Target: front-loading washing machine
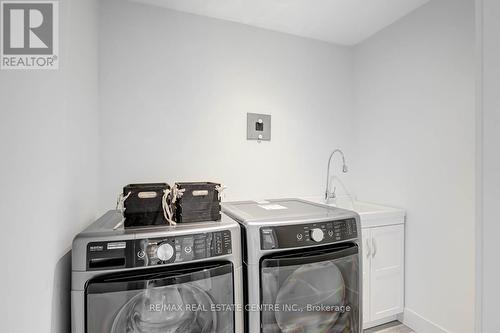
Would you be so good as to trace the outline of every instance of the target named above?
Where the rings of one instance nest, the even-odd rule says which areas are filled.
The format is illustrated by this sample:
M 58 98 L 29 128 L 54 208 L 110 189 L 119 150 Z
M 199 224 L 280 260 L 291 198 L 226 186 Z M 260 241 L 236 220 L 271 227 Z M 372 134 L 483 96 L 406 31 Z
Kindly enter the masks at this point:
M 267 333 L 295 332 L 308 333 L 361 333 L 362 314 L 361 285 L 362 278 L 361 259 L 361 233 L 359 216 L 354 212 L 296 199 L 281 199 L 258 202 L 250 201 L 223 203 L 223 211 L 241 224 L 242 228 L 244 274 L 246 278 L 245 295 L 245 325 L 248 333 L 262 332 Z
M 243 333 L 242 296 L 242 277 L 240 231 L 239 225 L 228 217 L 223 217 L 221 222 L 204 222 L 152 228 L 126 229 L 119 226 L 123 216 L 117 211 L 110 211 L 84 231 L 76 236 L 73 242 L 72 259 L 72 333 Z

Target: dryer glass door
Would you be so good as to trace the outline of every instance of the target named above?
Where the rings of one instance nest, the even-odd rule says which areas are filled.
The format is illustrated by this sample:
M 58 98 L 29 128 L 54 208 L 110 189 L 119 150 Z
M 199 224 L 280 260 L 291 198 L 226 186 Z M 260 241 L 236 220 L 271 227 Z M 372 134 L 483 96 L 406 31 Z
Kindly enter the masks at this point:
M 182 332 L 199 333 L 234 333 L 234 312 L 231 307 L 234 301 L 233 292 L 233 267 L 231 263 L 214 263 L 206 265 L 193 265 L 189 266 L 156 268 L 108 275 L 90 281 L 86 291 L 86 333 L 178 333 Z
M 360 292 L 358 247 L 355 243 L 319 249 L 296 251 L 264 257 L 261 263 L 261 331 L 265 333 L 297 332 L 306 333 L 356 333 L 361 332 L 360 321 Z

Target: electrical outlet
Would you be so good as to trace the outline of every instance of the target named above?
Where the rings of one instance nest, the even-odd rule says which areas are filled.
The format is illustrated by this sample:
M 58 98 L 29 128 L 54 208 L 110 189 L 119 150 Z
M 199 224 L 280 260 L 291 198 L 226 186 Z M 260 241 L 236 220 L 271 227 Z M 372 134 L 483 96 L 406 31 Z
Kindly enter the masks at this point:
M 271 115 L 251 113 L 247 113 L 247 140 L 270 141 L 271 139 Z

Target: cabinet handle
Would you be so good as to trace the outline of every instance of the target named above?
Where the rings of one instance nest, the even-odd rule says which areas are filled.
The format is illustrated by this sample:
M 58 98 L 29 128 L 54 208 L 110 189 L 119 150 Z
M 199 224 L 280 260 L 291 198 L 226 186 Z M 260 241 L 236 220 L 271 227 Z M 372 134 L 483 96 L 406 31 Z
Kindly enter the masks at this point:
M 366 256 L 368 259 L 371 255 L 370 239 L 366 239 L 366 245 L 367 251 Z
M 375 257 L 377 253 L 377 248 L 375 240 L 375 238 L 372 238 L 372 242 L 373 250 L 372 257 Z

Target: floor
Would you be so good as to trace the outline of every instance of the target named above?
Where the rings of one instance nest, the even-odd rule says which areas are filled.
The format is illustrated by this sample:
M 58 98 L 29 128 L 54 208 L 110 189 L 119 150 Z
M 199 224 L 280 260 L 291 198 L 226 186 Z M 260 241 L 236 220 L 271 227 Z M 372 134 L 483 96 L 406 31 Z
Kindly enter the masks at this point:
M 393 322 L 391 323 L 390 323 L 373 328 L 365 330 L 364 329 L 364 333 L 416 333 L 409 328 L 399 322 Z

